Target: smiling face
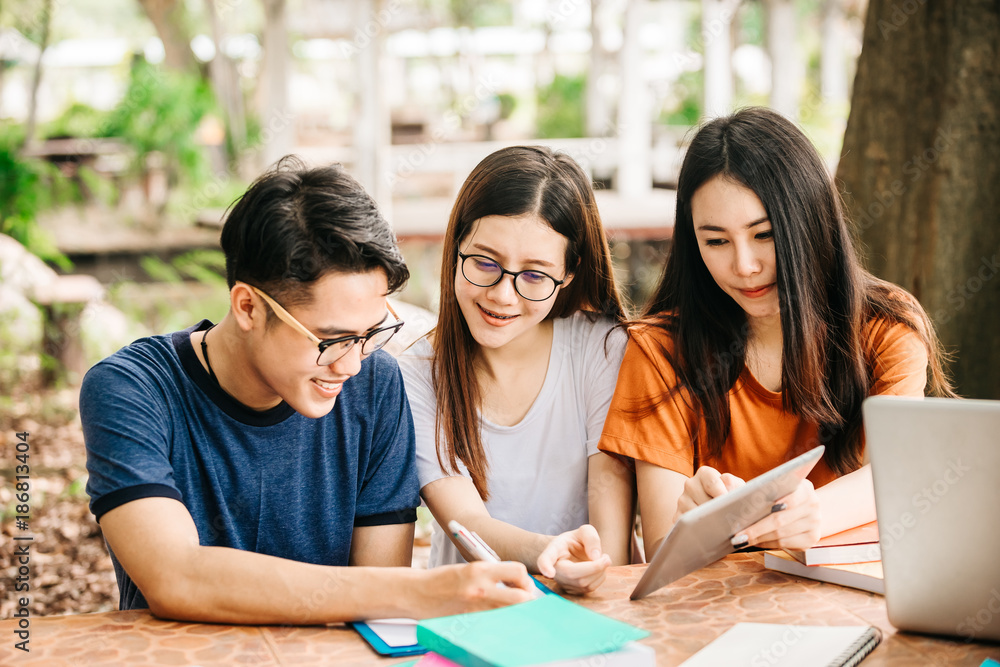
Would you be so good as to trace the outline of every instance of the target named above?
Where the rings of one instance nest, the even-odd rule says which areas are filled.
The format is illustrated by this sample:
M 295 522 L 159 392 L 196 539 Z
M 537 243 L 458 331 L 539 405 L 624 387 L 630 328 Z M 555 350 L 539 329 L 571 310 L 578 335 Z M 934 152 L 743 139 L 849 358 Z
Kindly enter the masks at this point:
M 252 348 L 254 377 L 259 382 L 258 391 L 265 404 L 283 400 L 304 416 L 318 419 L 331 411 L 346 381 L 358 373 L 361 367 L 361 344 L 355 344 L 343 357 L 328 365 L 317 366 L 318 346 L 300 331 L 280 320 L 274 320 L 267 326 L 257 324 Z M 346 335 L 362 335 L 382 324 L 387 316 L 386 298 L 387 282 L 385 271 L 380 269 L 364 273 L 327 273 L 310 287 L 311 299 L 307 304 L 286 307 L 289 313 L 319 339 L 328 339 Z M 266 312 L 267 307 L 259 296 L 262 312 Z
M 761 201 L 753 191 L 722 176 L 716 176 L 697 189 L 691 199 L 691 209 L 695 233 L 702 259 L 718 286 L 742 307 L 749 319 L 779 317 L 776 259 L 771 222 Z
M 520 296 L 514 288 L 513 277 L 505 274 L 498 283 L 490 287 L 481 287 L 471 284 L 463 275 L 460 259 L 454 277 L 454 292 L 463 316 L 476 342 L 486 349 L 500 349 L 515 341 L 531 346 L 538 324 L 549 314 L 561 289 L 567 286 L 573 276 L 566 273 L 565 260 L 568 240 L 553 229 L 535 213 L 518 216 L 485 216 L 475 223 L 470 234 L 459 243 L 460 253 L 486 256 L 509 271 L 538 270 L 565 282 L 545 301 L 529 301 Z

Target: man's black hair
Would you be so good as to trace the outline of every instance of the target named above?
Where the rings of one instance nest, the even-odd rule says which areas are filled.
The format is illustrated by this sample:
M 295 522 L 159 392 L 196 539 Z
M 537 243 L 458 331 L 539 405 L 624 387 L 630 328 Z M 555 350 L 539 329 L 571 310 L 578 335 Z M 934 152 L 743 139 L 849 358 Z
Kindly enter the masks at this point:
M 328 272 L 361 273 L 382 269 L 386 274 L 389 294 L 398 290 L 407 282 L 409 274 L 390 225 L 381 215 L 371 197 L 339 164 L 309 168 L 294 156 L 287 156 L 261 177 L 234 203 L 222 230 L 221 243 L 226 259 L 227 281 L 231 289 L 237 280 L 258 287 L 286 306 L 307 303 L 310 297 L 309 286 Z

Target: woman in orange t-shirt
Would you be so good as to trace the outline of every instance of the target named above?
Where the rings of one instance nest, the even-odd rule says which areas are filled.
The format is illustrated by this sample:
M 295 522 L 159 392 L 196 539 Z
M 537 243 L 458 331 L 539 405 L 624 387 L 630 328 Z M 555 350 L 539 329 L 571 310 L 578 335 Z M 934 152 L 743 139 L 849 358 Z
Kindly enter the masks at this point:
M 823 458 L 796 491 L 776 504 L 772 514 L 734 538 L 734 546 L 808 548 L 822 537 L 875 519 L 874 496 L 861 428 L 861 402 L 874 393 L 922 396 L 929 379 L 933 394 L 953 395 L 940 363 L 941 352 L 930 321 L 917 301 L 901 288 L 876 278 L 859 265 L 838 194 L 822 160 L 806 136 L 787 119 L 768 109 L 750 108 L 706 124 L 694 137 L 679 174 L 673 248 L 658 287 L 638 324 L 633 326 L 599 449 L 634 459 L 647 558 L 681 514 L 822 443 L 827 447 Z

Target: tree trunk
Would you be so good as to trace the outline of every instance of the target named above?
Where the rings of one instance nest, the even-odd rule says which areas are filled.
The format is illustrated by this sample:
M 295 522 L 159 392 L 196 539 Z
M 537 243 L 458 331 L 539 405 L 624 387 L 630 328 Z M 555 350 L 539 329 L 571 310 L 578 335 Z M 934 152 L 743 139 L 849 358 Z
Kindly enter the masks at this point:
M 1000 399 L 1000 161 L 1000 121 L 1000 5 L 994 0 L 930 3 L 919 0 L 870 0 L 838 179 L 843 182 L 849 209 L 868 252 L 868 266 L 877 275 L 907 288 L 919 299 L 934 320 L 945 346 L 957 354 L 952 367 L 960 394 L 970 397 Z
M 246 125 L 245 106 L 238 75 L 235 65 L 225 52 L 224 47 L 227 32 L 215 4 L 216 0 L 205 0 L 206 10 L 209 15 L 216 52 L 210 67 L 210 73 L 214 90 L 226 117 L 227 150 L 229 161 L 235 161 L 246 144 Z
M 190 37 L 183 22 L 184 10 L 183 0 L 138 0 L 155 28 L 164 48 L 164 62 L 167 67 L 176 70 L 194 70 L 197 66 L 193 53 L 190 47 Z
M 41 31 L 38 58 L 33 71 L 28 113 L 24 141 L 24 146 L 28 146 L 33 143 L 37 118 L 38 94 L 42 75 L 44 55 L 48 45 L 50 33 L 53 0 L 45 0 L 41 12 L 40 19 Z

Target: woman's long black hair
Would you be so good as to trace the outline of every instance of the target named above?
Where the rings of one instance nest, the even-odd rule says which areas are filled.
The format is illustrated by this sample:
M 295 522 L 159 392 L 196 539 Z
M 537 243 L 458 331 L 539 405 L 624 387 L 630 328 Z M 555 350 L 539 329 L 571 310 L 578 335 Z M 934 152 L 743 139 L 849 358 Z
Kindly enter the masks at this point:
M 773 230 L 783 344 L 781 377 L 783 409 L 819 425 L 828 464 L 839 475 L 857 469 L 862 463 L 861 404 L 871 390 L 873 361 L 865 350 L 864 328 L 873 318 L 902 323 L 921 335 L 930 357 L 930 390 L 935 394 L 954 395 L 941 366 L 942 353 L 932 325 L 918 302 L 901 288 L 876 278 L 860 265 L 843 211 L 842 202 L 825 165 L 809 139 L 791 122 L 768 108 L 748 108 L 705 124 L 696 134 L 686 154 L 679 177 L 672 249 L 660 282 L 643 313 L 643 321 L 670 332 L 674 347 L 662 350 L 676 371 L 680 390 L 697 403 L 704 418 L 708 453 L 717 459 L 730 432 L 729 394 L 744 366 L 749 328 L 744 310 L 717 285 L 703 262 L 694 232 L 691 205 L 693 194 L 708 181 L 719 176 L 752 190 L 763 203 Z M 698 429 L 694 426 L 691 436 L 698 452 Z

